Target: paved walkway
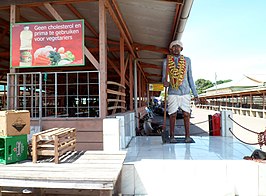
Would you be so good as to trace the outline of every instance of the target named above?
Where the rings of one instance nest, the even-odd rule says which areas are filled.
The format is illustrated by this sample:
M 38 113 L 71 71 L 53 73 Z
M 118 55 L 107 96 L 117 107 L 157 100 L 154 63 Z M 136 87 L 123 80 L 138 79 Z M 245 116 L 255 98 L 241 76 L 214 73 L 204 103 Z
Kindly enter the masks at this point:
M 192 108 L 191 123 L 191 129 L 190 127 L 191 136 L 208 136 L 209 134 L 209 128 L 208 115 L 212 115 L 216 113 L 220 113 L 221 112 L 217 111 L 195 108 L 196 107 Z M 253 131 L 258 132 L 264 132 L 266 127 L 266 119 L 254 117 L 245 116 L 236 114 L 233 114 L 233 119 L 238 123 L 244 127 Z M 256 143 L 258 142 L 257 135 L 246 130 L 237 125 L 238 124 L 233 123 L 233 133 L 240 139 L 246 142 L 251 143 Z M 175 133 L 177 135 L 184 135 L 185 131 L 184 132 L 183 119 L 177 119 Z M 155 119 L 157 121 L 163 123 L 163 117 L 156 116 Z M 167 117 L 167 121 L 166 125 L 169 130 L 169 120 Z M 266 146 L 262 146 L 262 150 L 266 151 Z M 258 144 L 257 146 L 253 147 L 259 148 Z

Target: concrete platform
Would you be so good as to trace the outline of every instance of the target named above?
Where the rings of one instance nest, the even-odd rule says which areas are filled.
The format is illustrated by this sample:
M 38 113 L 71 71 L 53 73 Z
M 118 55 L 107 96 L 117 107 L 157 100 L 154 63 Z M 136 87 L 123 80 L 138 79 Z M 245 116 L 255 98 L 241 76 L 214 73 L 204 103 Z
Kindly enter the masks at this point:
M 250 156 L 254 150 L 260 147 L 257 145 L 247 145 L 232 137 L 213 136 L 209 136 L 208 115 L 218 112 L 214 111 L 199 109 L 193 109 L 191 121 L 191 134 L 196 143 L 188 144 L 184 143 L 170 144 L 162 144 L 161 136 L 140 136 L 133 138 L 127 149 L 127 155 L 123 167 L 121 175 L 121 183 L 120 192 L 124 195 L 146 195 L 157 196 L 168 195 L 173 196 L 177 195 L 188 196 L 226 196 L 230 195 L 251 196 L 261 196 L 266 195 L 266 164 L 253 161 L 243 160 L 243 156 Z M 265 125 L 265 119 L 254 118 L 237 115 L 233 115 L 234 119 L 245 127 L 259 132 L 264 131 Z M 234 125 L 233 130 L 236 135 L 243 140 L 249 142 L 257 142 L 256 134 L 249 133 L 238 126 Z M 175 136 L 180 137 L 184 135 L 183 119 L 178 119 L 176 125 Z M 159 122 L 161 118 L 156 118 Z M 265 152 L 265 145 L 263 149 Z
M 121 188 L 120 192 L 124 195 L 183 195 L 199 195 L 205 196 L 208 195 L 242 195 L 251 196 L 266 195 L 266 164 L 252 161 L 243 160 L 243 156 L 250 155 L 255 148 L 240 143 L 233 138 L 215 137 L 203 136 L 205 137 L 194 136 L 195 143 L 189 144 L 161 144 L 161 137 L 143 137 L 139 136 L 134 138 L 131 142 L 127 150 L 127 155 L 123 166 L 121 178 Z

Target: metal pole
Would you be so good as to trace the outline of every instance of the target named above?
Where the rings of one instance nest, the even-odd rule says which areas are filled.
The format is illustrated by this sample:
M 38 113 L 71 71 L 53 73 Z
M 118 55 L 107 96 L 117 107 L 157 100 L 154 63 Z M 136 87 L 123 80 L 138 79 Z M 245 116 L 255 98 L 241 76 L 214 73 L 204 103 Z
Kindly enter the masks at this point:
M 10 74 L 7 74 L 7 97 L 6 104 L 7 102 L 6 109 L 6 110 L 10 109 L 10 105 L 12 104 L 10 104 L 11 100 L 10 95 L 11 97 L 11 88 L 12 90 L 11 85 L 11 78 Z
M 14 75 L 15 79 L 15 83 L 14 94 L 14 99 L 13 97 L 14 103 L 14 107 L 13 105 L 14 108 L 12 109 L 17 110 L 18 110 L 18 92 L 20 92 L 20 88 L 19 88 L 17 75 Z
M 40 132 L 42 129 L 42 113 L 43 109 L 42 100 L 42 73 L 39 73 L 39 122 Z
M 149 82 L 146 86 L 147 96 L 147 106 L 150 107 L 150 99 L 149 86 Z
M 137 93 L 137 61 L 135 58 L 134 63 L 134 103 L 135 115 L 136 123 L 136 127 L 139 128 L 138 110 L 138 106 Z

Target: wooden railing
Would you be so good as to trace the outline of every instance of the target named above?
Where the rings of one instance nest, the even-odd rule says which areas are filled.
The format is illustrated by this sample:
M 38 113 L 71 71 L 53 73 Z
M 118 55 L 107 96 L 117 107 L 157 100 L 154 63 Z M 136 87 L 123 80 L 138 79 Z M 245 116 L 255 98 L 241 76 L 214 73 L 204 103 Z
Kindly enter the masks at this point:
M 220 106 L 210 105 L 200 104 L 202 105 L 197 105 L 198 109 L 199 108 L 205 109 L 218 111 L 225 110 L 230 110 L 235 114 L 237 114 L 247 116 L 262 118 L 266 118 L 266 110 L 260 109 L 246 108 L 238 107 Z
M 126 88 L 124 85 L 122 85 L 119 83 L 111 81 L 107 81 L 107 101 L 108 105 L 107 109 L 108 111 L 112 110 L 112 112 L 110 113 L 114 114 L 118 111 L 116 110 L 119 109 L 123 112 L 126 111 L 126 105 L 125 107 L 126 101 L 125 102 L 126 93 L 124 92 Z M 110 88 L 111 87 L 113 88 Z

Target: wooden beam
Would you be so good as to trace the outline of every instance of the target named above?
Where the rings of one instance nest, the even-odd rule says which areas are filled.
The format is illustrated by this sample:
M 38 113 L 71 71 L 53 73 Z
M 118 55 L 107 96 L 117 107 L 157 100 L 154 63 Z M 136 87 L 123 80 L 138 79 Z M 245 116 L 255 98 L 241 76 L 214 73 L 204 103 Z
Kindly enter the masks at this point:
M 107 102 L 116 102 L 125 103 L 127 102 L 119 99 L 107 99 Z
M 86 57 L 87 57 L 97 70 L 99 70 L 99 63 L 88 49 L 84 46 L 84 52 Z
M 4 26 L 4 31 L 1 33 L 0 38 L 0 44 L 4 39 L 7 34 L 8 35 L 9 32 L 9 28 Z M 8 52 L 8 56 L 10 52 L 8 50 L 7 54 Z
M 122 106 L 114 106 L 106 108 L 109 110 L 118 109 L 124 109 L 125 111 L 126 108 Z M 111 196 L 111 195 L 110 194 L 110 196 Z
M 118 86 L 124 89 L 127 88 L 125 86 L 120 83 L 119 83 L 112 81 L 107 81 L 107 84 L 114 85 Z
M 121 80 L 120 81 L 121 85 L 123 85 L 124 87 L 125 83 L 125 60 L 124 45 L 124 37 L 120 36 L 120 71 L 122 74 Z M 125 101 L 125 96 L 121 96 L 121 100 Z M 124 107 L 125 107 L 125 103 L 122 103 L 121 106 Z M 122 92 L 125 93 L 125 89 L 121 89 Z M 120 111 L 125 112 L 125 110 L 123 109 Z
M 9 68 L 9 64 L 3 65 L 4 64 L 0 64 L 0 68 L 3 70 L 8 70 Z
M 183 4 L 185 0 L 159 0 L 162 1 L 169 2 L 173 2 L 179 4 Z
M 58 5 L 62 4 L 71 3 L 73 4 L 76 3 L 91 2 L 98 2 L 98 0 L 54 0 L 53 4 L 58 4 Z M 44 0 L 46 1 L 48 0 Z
M 45 8 L 48 10 L 57 21 L 63 21 L 63 19 L 58 13 L 52 6 L 50 3 L 44 3 Z
M 107 58 L 108 63 L 110 64 L 115 71 L 119 76 L 120 77 L 122 77 L 120 71 L 114 63 L 110 58 Z M 129 84 L 128 80 L 125 79 L 125 83 L 128 87 L 129 85 Z
M 158 80 L 151 79 L 150 78 L 149 83 L 158 83 Z
M 135 88 L 138 88 L 138 100 L 139 98 L 138 103 L 138 107 L 141 107 L 141 94 L 142 96 L 141 92 L 142 88 L 140 87 L 142 87 L 141 83 L 142 85 L 141 78 L 141 74 L 137 74 L 138 84 L 139 85 Z M 137 71 L 140 72 L 140 70 Z
M 122 74 L 126 75 L 126 71 L 128 66 L 129 56 L 129 54 L 126 59 L 124 71 L 124 73 Z
M 104 119 L 107 115 L 107 101 L 106 103 L 107 97 L 107 83 L 106 85 L 107 79 L 107 32 L 106 15 L 106 11 L 105 6 L 106 0 L 99 0 L 99 46 L 100 50 L 99 57 L 99 61 L 100 81 L 100 117 Z
M 124 30 L 126 35 L 128 38 L 131 44 L 133 43 L 133 40 L 131 35 L 125 22 L 123 18 L 120 10 L 118 5 L 117 4 L 116 0 L 112 0 L 112 2 L 114 9 L 118 16 L 118 20 L 119 19 Z
M 16 6 L 16 22 L 21 22 L 21 21 L 25 22 L 29 22 L 29 20 L 21 15 L 20 12 L 20 7 Z M 9 13 L 9 10 L 5 10 L 5 11 Z
M 134 43 L 133 46 L 136 51 L 140 51 L 145 50 L 149 51 L 156 52 L 164 54 L 169 54 L 169 49 L 167 48 L 163 48 L 152 45 L 147 45 L 136 43 Z
M 146 73 L 147 77 L 161 77 L 161 75 L 159 74 L 150 74 Z
M 136 54 L 135 54 L 130 42 L 125 33 L 115 13 L 112 8 L 112 7 L 109 2 L 110 1 L 106 1 L 107 8 L 109 12 L 110 15 L 120 31 L 120 32 L 124 38 L 127 45 L 129 49 L 129 50 L 134 57 L 136 57 Z
M 134 83 L 133 74 L 134 76 L 133 67 L 133 61 L 132 56 L 133 55 L 129 54 L 129 90 L 130 106 L 130 111 L 133 111 L 134 110 L 133 99 L 133 95 Z
M 125 66 L 124 62 L 125 64 L 124 60 L 125 62 L 124 47 L 124 37 L 120 36 L 120 73 L 122 74 L 121 77 L 122 75 L 120 82 L 121 80 L 121 84 L 124 85 L 125 83 L 125 74 L 124 76 L 125 70 L 124 71 L 125 67 Z
M 96 37 L 92 37 L 86 36 L 85 39 L 93 42 L 97 42 L 98 44 L 99 40 L 98 36 Z M 109 44 L 118 45 L 119 46 L 120 45 L 119 41 L 118 41 L 107 39 L 107 43 Z
M 109 52 L 119 52 L 120 50 L 120 48 L 118 47 L 108 47 L 107 50 Z M 99 48 L 97 47 L 93 48 L 88 48 L 88 50 L 92 53 L 97 52 L 98 53 L 99 52 Z M 125 47 L 125 51 L 128 51 L 126 49 Z
M 10 24 L 8 20 L 7 22 L 7 20 L 0 17 L 0 20 L 1 26 L 10 27 Z
M 85 17 L 81 15 L 75 7 L 71 4 L 66 4 L 67 7 L 79 18 L 80 18 L 84 19 L 84 22 L 85 26 L 97 37 L 99 37 L 98 33 L 96 31 L 89 22 L 85 19 L 83 18 L 86 18 Z
M 16 5 L 28 7 L 33 6 L 43 5 L 42 4 L 47 2 L 47 0 L 15 0 L 3 0 L 1 1 L 0 2 L 0 7 L 5 6 L 9 7 L 11 4 Z M 56 4 L 60 4 L 73 3 L 90 2 L 95 2 L 99 0 L 49 0 L 49 3 Z
M 98 46 L 99 40 L 99 35 L 96 31 L 90 24 L 87 20 L 84 20 L 84 22 L 87 28 L 89 28 L 94 35 L 97 37 L 95 38 L 93 38 L 94 43 L 97 47 Z M 67 6 L 76 16 L 80 18 L 84 18 L 73 5 L 69 4 L 67 4 Z M 110 52 L 115 51 L 119 51 L 119 48 L 109 48 L 108 46 L 107 51 Z M 88 51 L 92 52 L 97 51 L 99 52 L 99 47 L 98 49 L 94 48 L 93 50 L 88 49 Z M 109 60 L 108 56 L 107 59 L 108 60 Z M 115 43 L 119 44 L 118 42 Z
M 107 93 L 116 95 L 125 96 L 126 96 L 126 94 L 122 92 L 109 89 L 107 89 Z
M 10 82 L 10 87 L 9 91 L 11 91 L 7 94 L 10 96 L 9 102 L 7 104 L 7 109 L 15 109 L 15 90 L 16 90 L 14 86 L 15 86 L 15 76 L 13 75 L 10 76 L 10 81 L 7 82 Z M 15 5 L 11 5 L 10 8 L 10 25 L 13 26 L 15 24 L 17 15 L 16 12 L 16 7 Z M 10 68 L 10 73 L 16 73 L 16 69 L 12 68 Z
M 94 66 L 98 71 L 99 69 L 99 63 L 86 47 L 84 45 L 84 51 L 85 55 Z M 59 21 L 63 21 L 62 17 L 58 14 L 58 12 L 51 6 L 52 5 L 48 3 L 44 3 L 44 5 L 47 9 L 52 15 L 55 19 Z
M 147 68 L 161 70 L 162 68 L 162 66 L 153 64 L 146 63 L 142 63 L 140 64 L 142 68 Z
M 0 52 L 0 57 L 10 57 L 10 52 L 9 51 L 7 52 Z M 1 35 L 0 39 L 0 43 L 1 42 L 3 35 Z
M 108 62 L 119 76 L 120 78 L 121 76 L 121 75 L 120 71 L 110 58 L 107 59 Z
M 143 75 L 145 80 L 147 81 L 147 79 L 145 75 L 145 73 L 141 66 L 140 65 L 139 61 L 137 61 L 137 64 L 138 68 Z M 138 58 L 139 58 L 140 54 L 139 56 L 138 51 L 136 51 Z
M 110 15 L 112 18 L 114 22 L 117 26 L 120 32 L 125 39 L 125 41 L 130 52 L 133 56 L 135 59 L 137 56 L 134 51 L 132 46 L 123 29 L 116 14 L 115 13 L 112 8 L 112 6 L 111 6 L 109 1 L 107 1 L 106 4 L 108 10 Z M 138 66 L 140 70 L 144 77 L 145 77 L 144 71 L 141 68 L 138 62 Z
M 48 20 L 53 20 L 53 18 L 45 12 L 38 7 L 36 5 L 35 7 L 31 7 L 31 9 L 32 9 L 37 13 L 41 15 Z

